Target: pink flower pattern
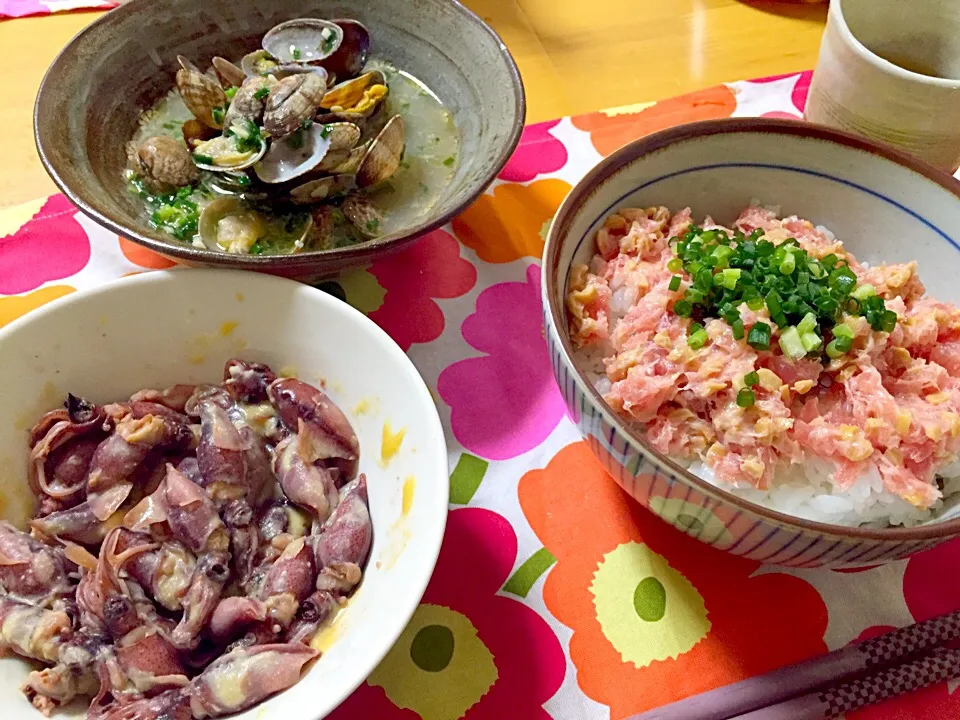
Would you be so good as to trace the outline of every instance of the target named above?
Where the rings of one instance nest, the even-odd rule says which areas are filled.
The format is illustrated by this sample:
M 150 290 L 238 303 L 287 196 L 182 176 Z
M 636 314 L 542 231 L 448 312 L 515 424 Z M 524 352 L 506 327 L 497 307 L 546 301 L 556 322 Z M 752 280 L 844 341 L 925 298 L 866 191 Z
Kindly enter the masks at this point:
M 90 242 L 86 233 L 75 217 L 78 211 L 63 194 L 50 197 L 37 214 L 12 235 L 0 238 L 0 294 L 17 294 L 31 291 L 50 281 L 66 278 L 77 273 L 85 267 L 91 256 Z
M 500 179 L 511 182 L 527 182 L 534 179 L 538 174 L 553 172 L 563 167 L 567 162 L 568 154 L 564 145 L 548 131 L 559 124 L 561 120 L 557 120 L 525 126 L 517 149 L 499 175 Z
M 542 325 L 539 266 L 531 265 L 526 272 L 526 281 L 502 283 L 484 290 L 477 299 L 476 312 L 463 321 L 462 334 L 467 343 L 486 355 L 460 361 L 443 370 L 438 380 L 438 393 L 451 408 L 451 426 L 458 441 L 471 453 L 491 460 L 503 460 L 518 456 L 537 446 L 549 435 L 564 414 L 564 404 L 552 376 Z
M 483 697 L 462 716 L 463 720 L 499 720 L 506 717 L 527 720 L 550 720 L 541 705 L 555 694 L 563 680 L 566 664 L 563 651 L 554 633 L 536 612 L 517 600 L 498 594 L 516 562 L 517 537 L 509 522 L 497 513 L 479 508 L 464 508 L 450 512 L 444 541 L 435 571 L 422 603 L 447 607 L 469 619 L 496 664 L 497 679 Z M 396 707 L 381 688 L 367 684 L 361 687 L 330 716 L 332 720 L 348 720 L 372 718 L 379 720 L 417 720 L 417 713 Z M 457 690 L 442 686 L 421 688 L 424 694 L 442 696 Z
M 475 285 L 477 278 L 476 267 L 460 256 L 460 243 L 445 230 L 436 230 L 395 254 L 374 263 L 369 271 L 386 291 L 383 305 L 368 315 L 376 322 L 406 351 L 413 343 L 427 343 L 439 337 L 445 325 L 443 312 L 433 298 L 454 298 L 463 295 Z

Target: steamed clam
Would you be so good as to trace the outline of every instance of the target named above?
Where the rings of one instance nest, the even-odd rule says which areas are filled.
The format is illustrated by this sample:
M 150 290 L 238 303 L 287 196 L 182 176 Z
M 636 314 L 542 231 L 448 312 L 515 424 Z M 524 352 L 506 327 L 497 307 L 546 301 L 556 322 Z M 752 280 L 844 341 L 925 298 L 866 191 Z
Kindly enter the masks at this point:
M 348 123 L 336 123 L 329 125 L 312 123 L 287 138 L 272 142 L 269 150 L 255 167 L 258 177 L 264 182 L 270 184 L 284 183 L 316 170 L 329 171 L 331 165 L 339 165 L 358 141 L 360 136 L 360 131 L 356 126 Z M 329 162 L 324 163 L 331 155 L 336 163 Z
M 185 104 L 195 117 L 205 125 L 215 129 L 223 128 L 223 117 L 227 104 L 227 96 L 218 81 L 203 73 L 191 62 L 183 56 L 178 56 L 178 61 L 181 67 L 176 76 L 176 83 Z
M 199 234 L 205 246 L 209 249 L 223 252 L 245 254 L 250 253 L 256 244 L 268 234 L 270 221 L 259 211 L 250 207 L 237 197 L 220 197 L 209 203 L 201 213 L 199 221 Z M 290 228 L 291 252 L 298 252 L 304 249 L 311 235 L 313 224 L 312 217 L 308 215 Z
M 333 87 L 325 93 L 320 103 L 320 107 L 336 112 L 353 112 L 363 116 L 368 115 L 386 96 L 388 92 L 382 72 L 375 70 L 343 82 Z
M 357 170 L 357 184 L 361 187 L 368 187 L 380 184 L 393 175 L 399 167 L 402 159 L 405 143 L 403 117 L 395 114 L 386 124 L 380 132 L 361 161 Z
M 179 240 L 220 252 L 253 254 L 286 253 L 346 246 L 397 230 L 433 204 L 453 170 L 431 171 L 429 164 L 452 167 L 457 132 L 432 93 L 412 77 L 383 62 L 369 62 L 370 34 L 357 20 L 302 18 L 280 23 L 262 38 L 262 48 L 241 57 L 226 52 L 212 57 L 206 72 L 185 57 L 180 57 L 175 89 L 192 117 L 184 118 L 178 103 L 175 118 L 164 117 L 159 108 L 140 119 L 143 130 L 130 148 L 132 187 L 144 200 L 154 226 Z M 412 107 L 430 108 L 430 120 L 405 128 Z M 416 147 L 416 163 L 403 162 L 406 145 Z M 448 118 L 445 125 L 433 119 Z
M 280 68 L 280 63 L 269 53 L 265 50 L 260 49 L 249 53 L 242 58 L 240 67 L 247 77 L 264 76 L 271 74 Z
M 252 166 L 263 157 L 267 149 L 267 144 L 264 139 L 258 136 L 254 138 L 250 136 L 244 137 L 237 133 L 250 132 L 239 124 L 233 126 L 237 131 L 228 135 L 221 135 L 197 144 L 194 149 L 193 160 L 198 168 L 214 172 L 231 171 L 241 170 Z
M 315 116 L 326 88 L 325 81 L 318 75 L 310 73 L 303 73 L 289 76 L 277 82 L 272 88 L 267 96 L 263 119 L 264 127 L 273 138 L 282 138 L 295 132 Z
M 340 175 L 331 175 L 307 182 L 291 190 L 291 200 L 297 204 L 310 204 L 320 202 L 343 195 L 356 185 L 354 176 L 342 174 Z
M 342 78 L 350 78 L 361 73 L 368 60 L 371 44 L 369 31 L 363 24 L 355 20 L 347 19 L 334 19 L 333 22 L 340 27 L 343 33 L 343 39 L 339 48 L 323 61 L 323 65 L 331 72 Z
M 254 169 L 260 180 L 269 184 L 285 183 L 311 171 L 323 160 L 330 148 L 330 138 L 326 126 L 315 124 L 298 131 L 290 137 L 272 141 L 268 151 Z
M 224 58 L 217 56 L 212 59 L 212 64 L 215 71 L 220 82 L 223 87 L 240 87 L 246 78 L 246 75 L 242 69 Z
M 219 198 L 208 204 L 201 214 L 199 224 L 199 234 L 205 245 L 210 249 L 236 253 L 246 253 L 264 233 L 264 223 L 258 213 L 243 206 L 240 200 L 234 197 Z
M 131 161 L 134 171 L 140 174 L 151 189 L 160 193 L 168 192 L 173 188 L 183 187 L 195 181 L 199 175 L 187 148 L 171 137 L 158 136 L 146 139 L 137 149 Z
M 271 89 L 276 82 L 272 77 L 254 76 L 245 79 L 238 88 L 225 114 L 224 121 L 225 126 L 229 127 L 239 120 L 245 119 L 258 124 L 261 122 L 266 105 L 266 101 Z
M 341 210 L 349 221 L 366 237 L 373 238 L 381 235 L 383 218 L 369 198 L 358 193 L 350 193 L 341 204 Z
M 264 36 L 262 46 L 265 51 L 282 63 L 293 63 L 316 64 L 329 57 L 339 48 L 344 38 L 344 31 L 340 26 L 330 21 L 313 18 L 301 18 L 291 20 L 277 25 Z

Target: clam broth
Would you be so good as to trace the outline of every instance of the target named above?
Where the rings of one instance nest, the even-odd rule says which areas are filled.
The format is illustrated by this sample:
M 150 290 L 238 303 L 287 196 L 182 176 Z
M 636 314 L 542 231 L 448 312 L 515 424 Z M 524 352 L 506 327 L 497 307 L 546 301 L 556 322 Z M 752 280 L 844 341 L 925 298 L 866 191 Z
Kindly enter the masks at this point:
M 419 222 L 428 214 L 453 176 L 459 160 L 459 138 L 452 114 L 423 82 L 389 63 L 372 57 L 367 64 L 367 70 L 378 69 L 384 74 L 390 92 L 385 101 L 389 115 L 399 114 L 403 116 L 405 132 L 405 150 L 399 169 L 390 179 L 365 192 L 383 218 L 381 234 L 398 232 Z M 296 243 L 312 206 L 272 208 L 261 203 L 254 207 L 264 218 L 263 235 L 250 250 L 250 254 L 286 254 L 298 250 Z M 131 143 L 135 148 L 152 136 L 170 136 L 183 143 L 182 124 L 193 117 L 175 87 L 153 108 L 142 114 L 139 128 Z M 366 240 L 340 212 L 335 210 L 333 238 L 323 246 L 308 243 L 304 249 L 327 249 L 352 245 Z M 217 174 L 201 170 L 199 183 L 185 199 L 196 204 L 200 212 L 219 195 L 208 184 Z M 155 218 L 158 200 L 135 183 L 133 173 L 127 170 L 132 189 L 144 198 L 145 212 L 152 225 L 168 231 Z M 205 247 L 198 232 L 177 239 L 200 248 Z

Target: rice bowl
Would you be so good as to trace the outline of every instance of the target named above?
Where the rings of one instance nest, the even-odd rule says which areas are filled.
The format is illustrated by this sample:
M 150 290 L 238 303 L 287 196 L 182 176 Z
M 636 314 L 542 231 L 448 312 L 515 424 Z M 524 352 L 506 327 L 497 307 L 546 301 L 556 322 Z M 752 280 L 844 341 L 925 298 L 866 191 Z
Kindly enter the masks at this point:
M 946 303 L 960 304 L 960 296 L 953 272 L 960 250 L 960 183 L 909 157 L 855 137 L 797 121 L 737 118 L 689 124 L 650 135 L 627 145 L 600 162 L 573 190 L 554 217 L 547 240 L 542 271 L 546 337 L 554 375 L 571 416 L 596 458 L 628 495 L 677 529 L 709 545 L 761 562 L 800 567 L 846 567 L 906 557 L 960 535 L 960 496 L 943 478 L 953 476 L 953 444 L 937 457 L 934 473 L 922 473 L 929 497 L 898 505 L 872 488 L 877 478 L 864 471 L 842 478 L 843 494 L 827 490 L 835 459 L 816 469 L 815 463 L 778 463 L 777 457 L 802 458 L 780 447 L 777 453 L 757 456 L 764 466 L 748 464 L 763 482 L 742 483 L 705 454 L 713 440 L 692 452 L 671 452 L 643 427 L 646 419 L 618 411 L 595 383 L 612 353 L 601 345 L 583 350 L 571 339 L 568 295 L 576 286 L 573 266 L 589 265 L 596 252 L 595 237 L 608 217 L 622 209 L 666 206 L 676 211 L 689 206 L 698 224 L 709 215 L 729 228 L 754 198 L 783 209 L 782 215 L 809 219 L 815 228 L 832 230 L 865 271 L 883 264 L 917 264 L 928 295 Z M 831 325 L 849 322 L 829 319 L 817 311 L 814 326 L 798 313 L 767 324 L 771 352 L 750 350 L 754 357 L 783 354 L 780 335 L 786 332 L 792 351 L 807 354 L 797 341 L 805 338 L 829 366 L 828 345 L 836 356 L 857 354 L 861 338 L 835 339 Z M 715 306 L 712 313 L 686 314 L 672 344 L 698 353 L 716 342 L 718 329 L 734 320 L 728 309 Z M 745 405 L 763 405 L 772 393 L 749 374 L 765 366 L 757 362 L 753 367 L 731 368 L 726 378 L 733 398 L 743 390 Z M 901 316 L 882 306 L 872 307 L 867 324 L 900 323 Z M 694 279 L 686 268 L 666 273 L 667 290 L 673 275 L 680 275 L 679 295 L 684 295 Z M 609 300 L 622 313 L 637 300 L 611 288 Z M 782 374 L 791 396 L 808 387 L 794 388 L 795 378 Z M 851 465 L 863 462 L 868 447 L 862 446 Z M 747 335 L 753 327 L 748 315 L 741 318 Z M 791 428 L 781 428 L 780 436 L 795 437 Z M 829 402 L 819 414 L 830 414 Z

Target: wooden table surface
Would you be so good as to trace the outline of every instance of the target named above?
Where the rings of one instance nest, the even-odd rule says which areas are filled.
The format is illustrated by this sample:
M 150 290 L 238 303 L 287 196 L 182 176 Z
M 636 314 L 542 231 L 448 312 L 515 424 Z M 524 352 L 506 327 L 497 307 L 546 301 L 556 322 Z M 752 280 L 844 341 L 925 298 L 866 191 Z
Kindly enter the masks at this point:
M 826 4 L 737 0 L 465 0 L 468 5 L 496 29 L 513 54 L 521 70 L 527 93 L 529 122 L 669 97 L 721 82 L 813 68 L 826 15 Z M 0 22 L 0 56 L 5 72 L 0 118 L 6 140 L 6 161 L 0 165 L 0 208 L 35 200 L 56 191 L 38 160 L 32 137 L 33 101 L 44 70 L 67 41 L 100 14 L 81 12 Z

